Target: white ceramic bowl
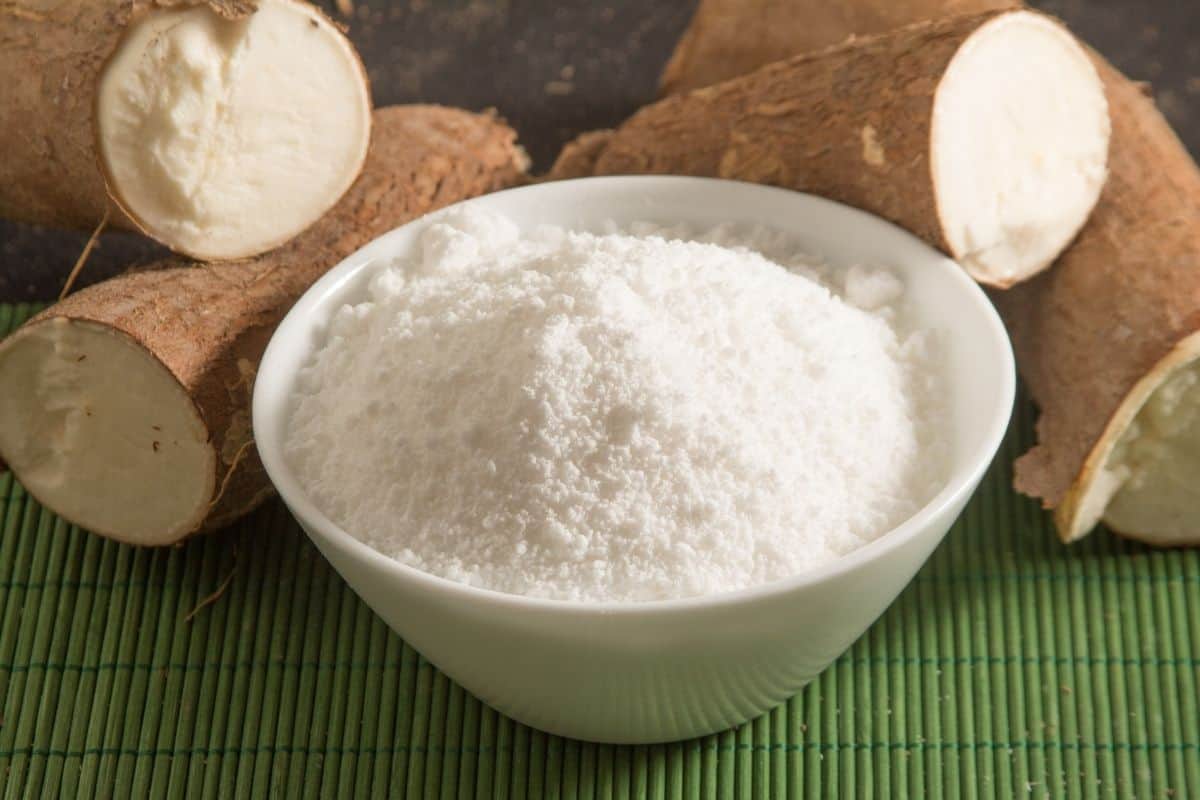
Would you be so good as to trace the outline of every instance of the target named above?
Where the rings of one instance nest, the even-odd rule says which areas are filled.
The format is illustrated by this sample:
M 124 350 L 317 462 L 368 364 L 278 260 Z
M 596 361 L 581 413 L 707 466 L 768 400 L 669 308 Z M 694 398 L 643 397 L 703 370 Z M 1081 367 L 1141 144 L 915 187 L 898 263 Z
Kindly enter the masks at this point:
M 717 596 L 636 604 L 592 604 L 533 599 L 474 588 L 417 571 L 378 553 L 336 526 L 310 501 L 282 456 L 296 373 L 321 339 L 326 322 L 340 305 L 358 300 L 377 266 L 412 250 L 429 217 L 396 229 L 353 254 L 317 283 L 294 307 L 273 336 L 259 369 L 253 400 L 253 425 L 261 458 L 281 496 L 317 546 L 356 592 L 397 632 L 454 680 L 489 704 L 520 721 L 557 734 L 607 742 L 662 742 L 718 731 L 751 719 L 790 697 L 841 654 L 885 610 L 941 540 L 981 479 L 1003 436 L 1014 399 L 1014 365 L 1006 333 L 985 295 L 955 263 L 895 226 L 870 215 L 817 197 L 744 183 L 679 177 L 610 177 L 531 185 L 467 202 L 506 215 L 523 227 L 546 223 L 577 229 L 597 229 L 606 221 L 686 222 L 708 227 L 727 221 L 767 225 L 787 232 L 835 267 L 859 263 L 886 265 L 898 270 L 907 285 L 908 311 L 922 326 L 940 330 L 949 395 L 946 423 L 952 438 L 951 478 L 919 513 L 880 539 L 822 568 L 756 588 Z

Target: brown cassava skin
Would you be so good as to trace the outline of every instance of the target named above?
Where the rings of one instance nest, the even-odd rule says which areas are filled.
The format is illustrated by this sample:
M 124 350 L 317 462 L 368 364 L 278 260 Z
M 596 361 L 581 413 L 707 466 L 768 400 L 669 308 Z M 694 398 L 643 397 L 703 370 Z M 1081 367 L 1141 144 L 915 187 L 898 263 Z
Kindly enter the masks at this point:
M 661 93 L 666 95 L 689 91 L 748 73 L 764 65 L 842 42 L 852 35 L 862 36 L 890 31 L 910 24 L 947 16 L 1014 7 L 1014 0 L 855 0 L 844 2 L 833 0 L 702 0 L 674 51 L 661 76 Z
M 0 217 L 28 223 L 91 230 L 110 212 L 110 225 L 137 231 L 137 226 L 109 201 L 95 145 L 94 116 L 96 80 L 129 24 L 154 9 L 195 4 L 182 0 L 18 0 L 0 5 L 0 120 Z M 223 16 L 235 19 L 254 10 L 248 0 L 211 0 L 206 4 Z
M 273 329 L 303 292 L 332 266 L 372 239 L 422 214 L 467 198 L 523 182 L 527 158 L 515 142 L 515 132 L 493 116 L 434 106 L 401 106 L 374 111 L 372 142 L 362 174 L 340 202 L 314 225 L 283 248 L 247 261 L 192 265 L 171 261 L 121 276 L 77 292 L 33 318 L 16 335 L 33 326 L 60 319 L 89 321 L 109 327 L 135 341 L 167 368 L 193 400 L 216 452 L 215 495 L 229 472 L 227 487 L 195 530 L 217 528 L 252 509 L 272 492 L 251 441 L 250 402 L 254 373 Z
M 611 130 L 597 130 L 584 133 L 567 143 L 556 159 L 548 179 L 559 180 L 587 177 L 595 174 L 597 160 L 608 144 L 615 132 Z
M 940 78 L 966 38 L 1002 11 L 930 21 L 780 61 L 723 83 L 666 98 L 642 109 L 611 133 L 595 133 L 568 146 L 551 173 L 552 178 L 577 176 L 591 164 L 590 174 L 675 174 L 717 177 L 763 183 L 818 194 L 874 213 L 899 224 L 941 250 L 951 252 L 939 217 L 930 161 L 932 114 Z
M 1038 444 L 1016 462 L 1016 489 L 1042 499 L 1046 507 L 1059 509 L 1055 520 L 1064 539 L 1069 537 L 1088 458 L 1120 435 L 1128 423 L 1108 425 L 1135 384 L 1188 335 L 1200 330 L 1200 170 L 1143 87 L 1127 79 L 1097 54 L 1093 56 L 1106 87 L 1112 123 L 1108 181 L 1093 215 L 1074 244 L 1060 258 L 1053 269 L 1029 282 L 993 297 L 1009 328 L 1023 377 L 1041 412 L 1037 425 Z M 1137 539 L 1138 530 L 1122 532 Z

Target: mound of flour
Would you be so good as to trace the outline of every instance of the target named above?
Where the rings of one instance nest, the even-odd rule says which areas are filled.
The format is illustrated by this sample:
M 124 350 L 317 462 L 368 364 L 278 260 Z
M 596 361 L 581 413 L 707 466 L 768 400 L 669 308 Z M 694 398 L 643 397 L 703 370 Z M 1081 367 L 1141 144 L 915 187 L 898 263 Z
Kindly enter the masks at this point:
M 330 518 L 376 549 L 418 569 L 465 583 L 511 593 L 560 599 L 638 601 L 725 592 L 767 582 L 828 562 L 883 534 L 928 502 L 945 476 L 936 382 L 925 334 L 900 332 L 895 310 L 904 288 L 889 272 L 857 268 L 827 275 L 795 255 L 777 233 L 715 230 L 685 242 L 686 232 L 641 226 L 624 234 L 595 235 L 548 228 L 523 237 L 507 218 L 461 211 L 431 224 L 422 236 L 420 257 L 380 267 L 365 302 L 340 309 L 300 381 L 300 395 L 289 421 L 287 457 L 306 490 Z

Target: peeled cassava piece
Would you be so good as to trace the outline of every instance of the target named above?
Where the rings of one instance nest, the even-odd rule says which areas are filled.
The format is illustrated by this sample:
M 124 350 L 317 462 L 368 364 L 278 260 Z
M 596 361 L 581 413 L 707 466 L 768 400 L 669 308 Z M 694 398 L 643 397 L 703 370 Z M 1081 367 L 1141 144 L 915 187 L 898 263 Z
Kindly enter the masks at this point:
M 211 260 L 241 258 L 264 252 L 296 236 L 332 207 L 359 174 L 370 138 L 370 97 L 363 67 L 347 38 L 315 8 L 298 0 L 212 0 L 208 3 L 165 0 L 52 0 L 0 8 L 0 137 L 0 215 L 39 224 L 94 228 L 115 200 L 118 225 L 141 230 L 180 253 Z
M 802 53 L 815 51 L 840 42 L 852 35 L 859 36 L 880 33 L 934 18 L 1015 6 L 1014 0 L 854 0 L 850 2 L 832 2 L 828 0 L 702 0 L 675 48 L 661 78 L 661 89 L 664 96 L 707 86 L 750 72 L 766 64 Z
M 1041 412 L 1037 423 L 1038 444 L 1016 464 L 1016 487 L 1054 507 L 1057 530 L 1066 542 L 1083 537 L 1101 520 L 1124 535 L 1161 545 L 1200 544 L 1200 170 L 1145 91 L 1095 56 L 1108 91 L 1113 127 L 1109 181 L 1091 220 L 1053 270 L 1029 283 L 993 296 L 1009 328 L 1024 379 Z
M 1103 186 L 1110 125 L 1103 89 L 1086 52 L 1058 22 L 1037 13 L 1017 11 L 970 15 L 930 21 L 771 64 L 752 73 L 647 106 L 610 134 L 593 134 L 565 149 L 551 176 L 589 174 L 670 173 L 741 179 L 812 192 L 874 212 L 903 226 L 954 256 L 975 279 L 994 286 L 1010 286 L 1046 268 L 1082 227 Z
M 0 392 L 0 454 L 29 492 L 52 511 L 92 531 L 134 544 L 167 544 L 227 522 L 248 511 L 270 493 L 269 483 L 251 444 L 250 395 L 256 367 L 274 327 L 299 296 L 330 267 L 372 238 L 435 208 L 522 181 L 526 161 L 511 129 L 496 119 L 447 108 L 416 106 L 375 111 L 373 143 L 362 174 L 342 200 L 314 226 L 285 247 L 250 261 L 186 266 L 169 263 L 113 279 L 78 292 L 35 317 L 0 345 L 0 385 L 23 390 Z

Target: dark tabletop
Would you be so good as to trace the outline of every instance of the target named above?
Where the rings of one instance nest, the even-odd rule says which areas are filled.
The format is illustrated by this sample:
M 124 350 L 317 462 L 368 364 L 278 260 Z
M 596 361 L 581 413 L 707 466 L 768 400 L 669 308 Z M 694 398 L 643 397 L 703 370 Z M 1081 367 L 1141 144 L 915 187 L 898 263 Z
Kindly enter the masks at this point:
M 547 168 L 562 144 L 578 132 L 616 124 L 654 96 L 658 73 L 693 9 L 693 0 L 355 0 L 351 18 L 336 13 L 330 0 L 323 3 L 335 18 L 345 20 L 370 72 L 375 103 L 434 102 L 476 109 L 495 107 L 515 126 L 538 171 Z M 1200 153 L 1200 0 L 1044 0 L 1033 5 L 1056 14 L 1130 76 L 1152 83 L 1158 102 L 1193 153 Z M 54 297 L 83 246 L 86 235 L 0 222 L 0 301 L 43 300 Z M 163 254 L 159 248 L 130 234 L 113 234 L 104 238 L 77 285 L 90 283 Z

